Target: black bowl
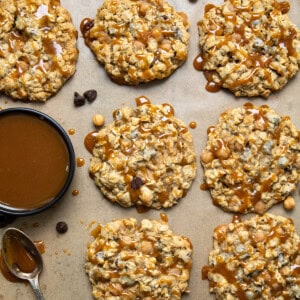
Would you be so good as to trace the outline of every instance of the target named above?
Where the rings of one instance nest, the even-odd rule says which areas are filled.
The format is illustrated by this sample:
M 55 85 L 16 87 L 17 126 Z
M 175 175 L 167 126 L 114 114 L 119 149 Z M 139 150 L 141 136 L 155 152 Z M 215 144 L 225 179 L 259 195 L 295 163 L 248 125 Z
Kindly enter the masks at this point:
M 0 202 L 0 226 L 1 224 L 1 219 L 5 223 L 7 219 L 7 223 L 15 217 L 20 216 L 24 216 L 36 214 L 41 212 L 47 209 L 52 206 L 60 200 L 63 196 L 69 187 L 73 178 L 75 170 L 75 156 L 74 149 L 71 142 L 70 138 L 66 132 L 59 123 L 49 116 L 39 111 L 33 109 L 27 108 L 13 108 L 5 109 L 0 111 L 0 118 L 5 115 L 6 116 L 10 114 L 25 114 L 39 119 L 45 122 L 53 128 L 59 135 L 62 139 L 66 147 L 69 158 L 68 172 L 64 184 L 56 196 L 47 202 L 36 208 L 26 209 L 28 208 L 15 208 Z

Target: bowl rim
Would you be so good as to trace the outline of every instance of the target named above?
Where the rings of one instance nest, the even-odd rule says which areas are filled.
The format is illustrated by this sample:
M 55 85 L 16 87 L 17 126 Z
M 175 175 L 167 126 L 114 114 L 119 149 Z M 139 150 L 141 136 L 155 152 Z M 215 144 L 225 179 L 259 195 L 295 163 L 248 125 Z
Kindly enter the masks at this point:
M 67 177 L 65 182 L 63 186 L 57 195 L 50 201 L 39 207 L 31 209 L 15 208 L 4 204 L 0 202 L 0 215 L 24 216 L 36 214 L 41 212 L 47 209 L 52 206 L 56 203 L 61 199 L 68 189 L 71 183 L 74 176 L 75 170 L 75 165 L 76 165 L 74 148 L 70 139 L 66 131 L 55 119 L 51 117 L 47 114 L 35 109 L 30 108 L 18 107 L 8 108 L 0 110 L 0 119 L 2 115 L 23 113 L 24 114 L 31 115 L 40 119 L 41 120 L 46 122 L 53 127 L 63 140 L 65 145 L 66 145 L 69 158 L 69 168 Z

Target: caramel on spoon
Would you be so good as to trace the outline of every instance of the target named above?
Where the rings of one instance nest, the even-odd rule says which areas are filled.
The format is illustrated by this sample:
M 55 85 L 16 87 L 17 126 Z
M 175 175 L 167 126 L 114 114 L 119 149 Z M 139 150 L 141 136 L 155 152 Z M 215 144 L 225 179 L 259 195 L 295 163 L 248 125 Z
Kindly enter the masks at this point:
M 18 278 L 28 280 L 35 294 L 37 300 L 44 300 L 42 293 L 39 286 L 38 279 L 40 272 L 42 271 L 43 265 L 41 254 L 33 242 L 25 233 L 18 229 L 14 228 L 9 228 L 4 231 L 2 238 L 2 255 L 7 266 L 9 270 L 12 274 Z

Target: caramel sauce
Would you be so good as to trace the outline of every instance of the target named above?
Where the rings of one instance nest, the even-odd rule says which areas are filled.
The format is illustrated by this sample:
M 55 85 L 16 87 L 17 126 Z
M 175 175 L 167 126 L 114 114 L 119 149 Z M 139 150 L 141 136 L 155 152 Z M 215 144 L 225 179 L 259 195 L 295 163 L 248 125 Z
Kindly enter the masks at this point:
M 136 206 L 136 211 L 141 214 L 144 213 L 148 212 L 148 211 L 152 209 L 149 207 L 147 207 L 143 205 L 137 205 L 136 203 L 135 208 Z
M 214 230 L 214 238 L 220 243 L 226 239 L 227 232 L 228 228 L 226 225 L 221 225 L 217 226 Z
M 29 273 L 33 271 L 35 267 L 35 263 L 33 259 L 30 254 L 24 248 L 21 244 L 19 240 L 15 238 L 11 238 L 7 246 L 8 256 L 8 260 L 11 264 L 14 263 L 19 267 L 21 271 Z M 0 271 L 6 280 L 13 282 L 27 282 L 27 281 L 20 279 L 16 277 L 9 271 L 0 250 Z M 40 240 L 38 241 L 34 241 L 35 246 L 36 246 L 41 254 L 45 253 L 45 245 L 44 241 Z
M 8 40 L 9 52 L 11 52 L 12 53 L 22 49 L 24 45 L 27 40 L 27 38 L 19 33 L 14 31 L 12 31 L 8 36 Z
M 189 123 L 189 127 L 192 129 L 195 129 L 197 127 L 197 123 L 194 121 L 193 121 Z
M 60 44 L 55 41 L 50 40 L 50 39 L 47 38 L 43 40 L 43 46 L 45 50 L 46 53 L 52 55 L 58 56 L 62 55 L 62 46 Z
M 283 15 L 284 14 L 287 14 L 289 12 L 290 8 L 290 3 L 288 2 L 275 2 L 275 8 L 281 11 Z
M 137 40 L 145 45 L 147 45 L 149 37 L 151 36 L 151 32 L 149 31 L 141 31 L 141 30 L 137 32 Z
M 233 284 L 236 288 L 236 293 L 237 299 L 242 300 L 246 300 L 248 299 L 245 292 L 240 285 L 235 276 L 235 273 L 227 268 L 226 263 L 221 263 L 223 262 L 219 263 L 216 266 L 212 267 L 212 271 L 221 275 L 226 279 L 228 283 Z
M 203 71 L 205 61 L 204 60 L 201 54 L 198 54 L 195 58 L 193 62 L 193 65 L 195 69 L 199 71 Z
M 209 186 L 205 183 L 203 183 L 200 185 L 200 189 L 204 191 L 209 190 Z
M 99 223 L 95 228 L 94 227 L 92 231 L 91 229 L 90 235 L 95 238 L 98 236 L 102 229 L 101 225 Z M 91 225 L 93 225 L 92 223 Z
M 79 194 L 79 190 L 76 189 L 72 191 L 72 195 L 74 196 L 78 196 Z
M 259 70 L 263 70 L 265 78 L 269 83 L 272 89 L 274 84 L 269 69 L 268 71 L 269 65 L 276 59 L 273 55 L 268 56 L 263 54 L 250 54 L 249 56 L 243 48 L 249 42 L 246 37 L 245 26 L 246 25 L 255 34 L 256 29 L 253 21 L 260 20 L 264 14 L 252 12 L 252 7 L 233 7 L 234 11 L 229 14 L 223 14 L 223 11 L 217 8 L 216 11 L 216 15 L 219 15 L 225 18 L 227 22 L 233 23 L 233 33 L 227 34 L 215 47 L 217 50 L 233 41 L 237 46 L 235 50 L 233 50 L 233 55 L 238 54 L 243 57 L 243 58 L 237 66 L 236 68 L 239 68 L 244 65 L 251 70 L 250 74 L 246 77 L 229 84 L 226 80 L 230 73 L 218 83 L 214 82 L 213 78 L 207 79 L 206 90 L 213 93 L 219 91 L 225 81 L 229 89 L 233 89 L 252 82 L 254 76 Z M 282 48 L 286 48 L 289 56 L 295 57 L 296 51 L 293 42 L 297 34 L 296 29 L 290 29 L 288 34 L 286 33 L 284 28 L 280 28 L 279 36 L 272 36 L 270 41 L 266 41 L 266 44 L 271 45 L 274 39 L 278 40 L 277 44 Z M 280 13 L 284 14 L 288 13 L 291 5 L 287 2 L 275 2 L 273 4 L 274 11 L 271 13 L 276 14 Z M 195 69 L 199 71 L 205 71 L 205 66 L 209 58 L 204 55 L 198 54 L 193 63 Z M 216 24 L 211 21 L 207 26 L 207 29 L 210 34 L 219 35 L 224 35 L 223 25 Z M 212 4 L 205 5 L 205 14 L 217 6 Z M 245 25 L 239 25 L 236 17 L 237 13 L 244 20 Z M 241 14 L 246 12 L 248 14 Z
M 213 268 L 207 265 L 203 266 L 201 271 L 202 279 L 203 280 L 209 279 L 208 278 L 208 274 Z
M 85 38 L 85 41 L 88 45 L 89 41 L 89 31 L 90 31 L 93 26 L 94 28 L 94 20 L 89 18 L 85 18 L 81 21 L 80 25 L 80 29 L 82 33 L 84 38 Z
M 205 89 L 209 92 L 215 93 L 219 91 L 221 88 L 221 86 L 213 81 L 208 81 L 205 87 Z
M 234 215 L 232 218 L 232 223 L 241 223 L 242 221 L 240 215 Z
M 221 274 L 229 284 L 233 284 L 236 289 L 236 299 L 247 299 L 245 291 L 247 290 L 245 285 L 242 286 L 237 279 L 237 267 L 234 271 L 230 271 L 227 267 L 226 263 L 221 258 L 217 260 L 216 265 L 207 265 L 202 268 L 202 279 L 209 279 L 209 272 Z M 266 253 L 265 245 L 269 242 L 270 239 L 277 238 L 279 239 L 278 244 L 284 244 L 291 236 L 291 232 L 282 230 L 281 223 L 272 227 L 267 235 L 265 235 L 265 240 L 258 242 L 256 240 L 255 235 L 250 235 L 252 246 L 261 252 L 261 256 L 265 257 Z M 283 296 L 283 299 L 291 299 L 288 295 L 284 296 L 282 293 L 285 287 L 277 281 L 276 277 L 274 272 L 268 268 L 264 269 L 256 274 L 252 273 L 253 279 L 257 282 L 262 279 L 266 287 L 270 288 L 270 292 L 273 297 Z M 214 233 L 214 237 L 219 244 L 224 241 L 226 237 L 228 225 L 221 225 L 216 227 Z M 293 265 L 289 266 L 291 274 L 294 278 L 298 278 L 300 271 L 300 267 L 297 263 Z M 241 222 L 240 216 L 233 216 L 232 223 L 236 224 Z M 216 283 L 211 281 L 209 286 L 213 287 Z M 266 217 L 266 223 L 270 225 L 270 221 Z M 235 225 L 237 232 L 239 229 L 239 225 Z M 243 262 L 241 262 L 241 267 L 243 267 Z M 260 243 L 262 247 L 258 247 Z M 246 282 L 247 284 L 247 280 L 245 277 Z
M 21 208 L 30 209 L 37 208 L 54 199 L 62 189 L 68 176 L 68 171 L 70 162 L 67 148 L 60 134 L 46 121 L 44 121 L 35 116 L 21 113 L 12 113 L 0 116 L 0 140 L 5 141 L 0 148 L 0 163 L 2 171 L 0 174 L 0 203 L 16 208 Z
M 76 132 L 76 130 L 74 129 L 69 129 L 68 131 L 69 135 L 74 135 Z
M 166 191 L 158 193 L 158 200 L 162 203 L 166 202 L 169 198 L 169 196 L 170 196 L 168 191 Z
M 167 103 L 166 103 L 162 104 L 162 105 L 167 113 L 167 116 L 174 116 L 174 110 L 173 106 Z
M 168 216 L 164 213 L 160 213 L 160 217 L 162 221 L 167 223 L 168 221 Z
M 37 64 L 33 66 L 33 70 L 36 71 L 36 70 L 40 70 L 42 73 L 47 74 L 49 69 L 49 65 L 43 62 L 45 61 L 42 59 L 40 59 Z
M 205 4 L 204 12 L 207 13 L 208 12 L 212 9 L 216 7 L 215 5 L 211 4 L 207 4 L 206 6 Z
M 139 106 L 146 104 L 151 104 L 150 99 L 145 96 L 141 96 L 135 99 L 136 101 L 136 105 Z
M 300 273 L 300 265 L 292 265 L 291 267 L 293 276 L 297 278 L 299 277 Z
M 42 240 L 37 240 L 39 241 L 34 241 L 35 246 L 36 246 L 41 254 L 44 254 L 45 252 L 45 242 Z
M 76 163 L 77 167 L 81 167 L 84 166 L 85 162 L 84 158 L 79 157 L 77 158 L 76 159 Z
M 211 126 L 207 128 L 207 133 L 208 135 L 214 132 L 215 130 L 215 126 Z
M 254 120 L 261 124 L 264 129 L 267 129 L 267 126 L 268 122 L 265 117 L 262 110 L 261 109 L 257 109 L 249 108 L 247 109 L 246 110 L 246 114 L 251 115 L 252 115 Z
M 93 150 L 98 141 L 98 131 L 93 131 L 89 133 L 88 133 L 85 138 L 84 140 L 84 144 L 87 150 L 92 154 L 93 152 Z
M 280 243 L 285 243 L 288 238 L 289 240 L 290 235 L 289 233 L 283 232 L 282 232 L 275 227 L 276 228 L 272 228 L 268 235 L 268 239 L 277 238 L 279 239 Z
M 25 282 L 25 281 L 18 278 L 13 275 L 9 270 L 6 264 L 2 255 L 1 250 L 0 252 L 0 271 L 5 279 L 11 282 Z

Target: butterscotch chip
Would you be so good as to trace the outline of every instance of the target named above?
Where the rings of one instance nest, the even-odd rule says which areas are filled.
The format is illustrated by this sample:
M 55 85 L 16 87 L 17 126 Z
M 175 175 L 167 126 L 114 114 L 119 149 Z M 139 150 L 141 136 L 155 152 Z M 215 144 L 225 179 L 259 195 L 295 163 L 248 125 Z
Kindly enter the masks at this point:
M 221 114 L 217 125 L 209 129 L 207 144 L 200 158 L 204 169 L 204 181 L 210 191 L 214 204 L 218 205 L 227 211 L 243 213 L 254 212 L 262 214 L 273 205 L 288 198 L 295 190 L 300 177 L 300 134 L 288 116 L 282 117 L 265 105 L 258 107 L 246 102 L 244 106 L 228 110 Z
M 143 1 L 127 0 L 105 0 L 102 6 L 98 9 L 97 14 L 94 20 L 88 19 L 84 19 L 81 24 L 81 29 L 86 43 L 91 49 L 110 77 L 119 84 L 136 85 L 143 82 L 148 82 L 157 79 L 162 79 L 169 76 L 187 60 L 189 37 L 188 29 L 189 25 L 186 15 L 182 13 L 176 12 L 174 8 L 165 1 L 161 0 L 147 0 Z
M 191 185 L 196 173 L 196 159 L 192 136 L 187 127 L 182 121 L 174 117 L 173 109 L 169 104 L 153 105 L 144 97 L 142 102 L 135 109 L 126 107 L 116 110 L 113 115 L 114 121 L 99 131 L 89 170 L 96 184 L 107 198 L 125 207 L 140 205 L 153 208 L 170 207 L 177 203 L 180 198 L 184 197 Z
M 171 230 L 166 222 L 162 221 L 144 219 L 140 223 L 134 218 L 111 221 L 95 230 L 94 239 L 88 247 L 87 252 L 87 257 L 86 270 L 93 288 L 94 299 L 181 299 L 182 294 L 189 292 L 188 287 L 188 283 L 192 261 L 192 246 L 189 240 L 182 236 L 175 235 Z
M 206 5 L 203 18 L 198 24 L 202 60 L 201 69 L 205 72 L 207 79 L 216 85 L 230 90 L 237 96 L 245 96 L 249 97 L 258 96 L 268 97 L 272 92 L 280 90 L 299 70 L 300 62 L 300 32 L 290 20 L 287 14 L 290 8 L 289 2 L 279 2 L 275 0 L 239 0 L 231 1 L 227 0 L 221 5 L 217 6 L 210 4 Z
M 69 78 L 74 74 L 78 51 L 76 47 L 77 32 L 72 22 L 69 12 L 61 6 L 58 0 L 30 0 L 32 1 L 20 0 L 16 1 L 8 0 L 0 2 L 0 91 L 5 93 L 13 98 L 28 101 L 46 101 L 50 96 L 54 95 Z
M 232 223 L 220 226 L 214 229 L 214 243 L 213 250 L 209 253 L 208 265 L 203 267 L 202 272 L 202 278 L 210 280 L 210 292 L 215 294 L 217 299 L 230 299 L 234 300 L 243 299 L 288 299 L 295 300 L 300 298 L 300 268 L 299 264 L 300 258 L 300 239 L 295 230 L 294 223 L 290 218 L 286 218 L 269 214 L 261 216 L 256 216 L 244 222 L 235 218 Z

